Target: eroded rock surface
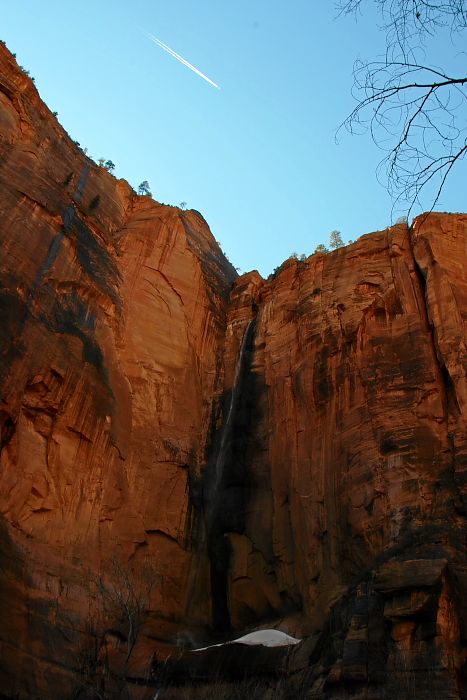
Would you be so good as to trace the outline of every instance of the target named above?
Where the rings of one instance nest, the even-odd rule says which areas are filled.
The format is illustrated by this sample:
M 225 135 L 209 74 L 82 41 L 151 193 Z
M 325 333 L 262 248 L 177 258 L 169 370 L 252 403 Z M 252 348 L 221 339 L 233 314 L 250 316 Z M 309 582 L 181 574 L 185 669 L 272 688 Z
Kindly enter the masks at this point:
M 38 698 L 91 697 L 109 681 L 115 698 L 129 678 L 133 697 L 152 697 L 162 664 L 173 670 L 173 651 L 271 624 L 305 640 L 278 664 L 276 652 L 260 651 L 261 667 L 309 698 L 465 697 L 466 587 L 466 441 L 465 418 L 466 215 L 429 214 L 418 218 L 410 230 L 404 224 L 363 237 L 350 246 L 300 262 L 291 258 L 265 282 L 256 271 L 238 278 L 199 214 L 157 204 L 97 166 L 71 141 L 7 51 L 0 46 L 1 405 L 0 537 L 1 571 L 0 687 L 5 697 Z M 137 592 L 140 617 L 135 634 L 113 598 L 116 590 Z M 193 671 L 188 651 L 182 653 L 180 679 L 208 678 L 218 664 L 210 650 L 204 669 Z
M 148 197 L 137 197 L 125 181 L 119 181 L 93 163 L 76 147 L 40 100 L 36 90 L 3 49 L 0 53 L 1 120 L 0 169 L 2 256 L 1 326 L 2 432 L 0 500 L 5 532 L 2 543 L 11 574 L 3 578 L 2 690 L 49 697 L 48 663 L 56 674 L 67 673 L 79 632 L 85 629 L 90 585 L 96 573 L 108 569 L 111 558 L 118 557 L 136 569 L 147 560 L 157 563 L 158 582 L 151 599 L 151 608 L 158 619 L 156 637 L 174 637 L 186 613 L 192 559 L 190 481 L 200 474 L 211 427 L 213 399 L 221 389 L 221 366 L 227 299 L 235 275 L 200 215 L 157 204 Z

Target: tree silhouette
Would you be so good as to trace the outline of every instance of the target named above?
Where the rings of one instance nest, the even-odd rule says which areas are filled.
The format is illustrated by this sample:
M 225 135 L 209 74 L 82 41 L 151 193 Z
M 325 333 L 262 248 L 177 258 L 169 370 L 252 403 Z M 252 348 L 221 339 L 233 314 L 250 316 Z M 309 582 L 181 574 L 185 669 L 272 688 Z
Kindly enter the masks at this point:
M 109 172 L 112 172 L 115 168 L 115 164 L 110 160 L 106 160 L 104 166 Z
M 329 252 L 329 250 L 324 246 L 325 245 L 321 243 L 317 245 L 314 251 L 315 255 L 316 253 L 320 253 L 325 254 Z
M 341 126 L 353 133 L 361 133 L 369 128 L 373 141 L 387 152 L 377 169 L 378 177 L 385 182 L 395 203 L 408 203 L 408 214 L 416 203 L 420 204 L 420 195 L 429 185 L 433 185 L 432 209 L 438 200 L 445 183 L 453 168 L 463 160 L 467 152 L 467 78 L 465 64 L 459 76 L 429 61 L 428 44 L 440 32 L 449 32 L 454 54 L 462 52 L 453 43 L 467 28 L 467 0 L 374 0 L 380 11 L 386 36 L 386 50 L 383 59 L 368 61 L 357 60 L 354 66 L 354 93 L 358 104 Z M 341 0 L 340 12 L 345 14 L 358 12 L 368 0 Z
M 139 184 L 138 189 L 138 194 L 144 196 L 151 196 L 150 186 L 147 180 L 144 180 Z
M 343 246 L 344 244 L 340 231 L 336 230 L 334 230 L 330 233 L 329 238 L 329 247 L 334 250 L 338 248 Z

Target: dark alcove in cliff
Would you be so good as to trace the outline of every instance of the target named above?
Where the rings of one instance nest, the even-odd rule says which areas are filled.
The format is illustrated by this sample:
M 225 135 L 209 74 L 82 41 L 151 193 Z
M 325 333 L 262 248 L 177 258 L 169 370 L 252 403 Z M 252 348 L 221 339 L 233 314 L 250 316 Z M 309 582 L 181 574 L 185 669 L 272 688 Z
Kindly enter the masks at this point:
M 238 356 L 234 384 L 231 391 L 225 392 L 221 400 L 223 413 L 225 419 L 221 428 L 214 437 L 212 453 L 205 474 L 203 496 L 211 574 L 212 606 L 212 623 L 215 630 L 220 633 L 228 632 L 231 628 L 228 587 L 229 567 L 231 552 L 227 533 L 236 533 L 243 534 L 245 529 L 245 512 L 248 500 L 250 484 L 248 449 L 252 435 L 258 403 L 257 399 L 260 389 L 251 368 L 254 346 L 255 321 L 250 321 L 245 329 Z

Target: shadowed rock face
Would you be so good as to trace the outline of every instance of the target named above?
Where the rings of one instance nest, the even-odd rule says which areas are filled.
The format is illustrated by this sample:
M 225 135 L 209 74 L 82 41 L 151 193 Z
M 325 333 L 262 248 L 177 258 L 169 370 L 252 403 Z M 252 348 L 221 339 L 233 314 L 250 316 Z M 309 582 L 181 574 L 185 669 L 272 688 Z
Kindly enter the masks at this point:
M 297 693 L 304 687 L 313 698 L 431 697 L 465 698 L 466 502 L 465 347 L 467 215 L 432 214 L 418 218 L 409 231 L 404 224 L 363 237 L 353 245 L 300 262 L 290 259 L 266 282 L 255 272 L 237 278 L 200 215 L 137 197 L 129 186 L 95 165 L 70 140 L 6 50 L 0 46 L 0 347 L 1 427 L 0 506 L 1 607 L 0 688 L 6 697 L 64 698 L 80 689 L 84 654 L 96 639 L 98 660 L 104 652 L 121 664 L 119 643 L 129 643 L 124 619 L 101 616 L 96 581 L 102 579 L 108 592 L 119 561 L 122 579 L 143 581 L 145 615 L 125 675 L 158 685 L 147 676 L 148 659 L 166 657 L 178 639 L 203 644 L 218 634 L 272 623 L 307 639 L 280 661 L 280 671 Z M 189 653 L 181 661 L 180 679 L 204 679 L 218 666 L 212 649 L 193 671 Z M 262 673 L 278 676 L 278 652 L 259 654 Z

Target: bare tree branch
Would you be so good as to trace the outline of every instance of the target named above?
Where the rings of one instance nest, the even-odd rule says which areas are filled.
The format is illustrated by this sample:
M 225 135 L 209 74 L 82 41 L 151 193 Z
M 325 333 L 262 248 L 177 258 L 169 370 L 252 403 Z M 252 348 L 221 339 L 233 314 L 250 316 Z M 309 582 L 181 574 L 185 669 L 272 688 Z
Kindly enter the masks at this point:
M 151 598 L 154 588 L 157 584 L 159 576 L 153 563 L 148 560 L 138 563 L 137 569 L 115 556 L 104 563 L 102 575 L 89 572 L 88 580 L 90 613 L 86 631 L 87 644 L 81 649 L 78 661 L 78 668 L 82 681 L 77 690 L 76 697 L 88 697 L 97 700 L 105 700 L 116 698 L 123 700 L 129 698 L 128 679 L 130 664 L 136 644 L 141 640 L 143 627 L 147 621 Z
M 337 133 L 344 128 L 353 134 L 369 131 L 374 141 L 386 154 L 377 169 L 378 178 L 386 184 L 395 204 L 407 202 L 410 210 L 420 202 L 420 193 L 429 185 L 434 187 L 432 209 L 438 201 L 447 178 L 455 165 L 460 164 L 467 152 L 467 68 L 464 75 L 451 75 L 445 70 L 417 60 L 421 43 L 445 27 L 453 34 L 467 30 L 467 0 L 374 0 L 380 10 L 386 37 L 386 53 L 384 59 L 367 62 L 357 61 L 354 66 L 354 87 L 352 93 L 357 101 L 356 107 L 342 123 Z M 361 12 L 363 0 L 342 0 L 338 6 L 340 14 Z

